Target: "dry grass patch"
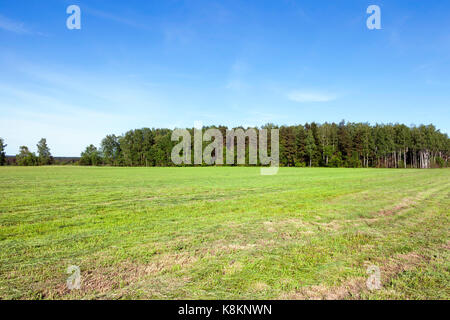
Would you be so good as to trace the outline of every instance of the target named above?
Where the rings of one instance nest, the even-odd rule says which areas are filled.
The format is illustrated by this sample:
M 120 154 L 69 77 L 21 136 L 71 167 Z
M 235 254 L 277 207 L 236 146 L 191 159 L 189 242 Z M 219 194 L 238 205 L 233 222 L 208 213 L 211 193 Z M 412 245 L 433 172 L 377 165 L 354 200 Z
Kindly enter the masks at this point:
M 148 264 L 137 264 L 130 261 L 119 263 L 113 266 L 106 267 L 102 266 L 95 267 L 89 270 L 85 270 L 81 267 L 81 289 L 72 291 L 68 289 L 65 282 L 58 284 L 53 290 L 50 285 L 47 290 L 43 292 L 45 296 L 55 294 L 59 296 L 64 296 L 73 293 L 78 295 L 97 294 L 104 294 L 112 291 L 121 288 L 134 284 L 151 275 L 158 275 L 170 271 L 177 266 L 181 269 L 185 269 L 190 267 L 199 259 L 188 252 L 164 254 Z
M 369 290 L 366 285 L 367 277 L 355 277 L 344 281 L 341 285 L 331 287 L 323 285 L 318 285 L 306 287 L 294 292 L 281 294 L 280 299 L 287 300 L 331 300 L 354 299 L 360 298 L 361 294 L 368 292 Z M 421 266 L 427 263 L 431 258 L 416 252 L 411 252 L 404 254 L 398 254 L 391 258 L 385 259 L 384 263 L 379 263 L 380 267 L 381 285 L 386 284 L 401 273 Z M 372 262 L 365 262 L 366 266 L 375 264 Z

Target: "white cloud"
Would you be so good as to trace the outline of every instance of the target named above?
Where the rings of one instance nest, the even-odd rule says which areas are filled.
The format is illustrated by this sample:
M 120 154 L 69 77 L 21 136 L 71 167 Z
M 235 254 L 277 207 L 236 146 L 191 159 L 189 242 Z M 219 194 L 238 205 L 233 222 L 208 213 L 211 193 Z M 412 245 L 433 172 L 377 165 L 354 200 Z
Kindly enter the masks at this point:
M 37 31 L 35 31 L 27 27 L 24 23 L 10 19 L 0 14 L 0 30 L 4 30 L 10 32 L 23 35 L 32 35 L 43 36 L 47 37 L 49 35 L 48 34 Z
M 1 15 L 0 16 L 0 29 L 20 34 L 27 34 L 31 33 L 24 25 L 23 23 L 11 20 Z
M 314 102 L 327 102 L 332 101 L 338 99 L 335 95 L 327 93 L 314 91 L 306 91 L 294 90 L 287 94 L 287 97 L 289 100 L 301 103 Z

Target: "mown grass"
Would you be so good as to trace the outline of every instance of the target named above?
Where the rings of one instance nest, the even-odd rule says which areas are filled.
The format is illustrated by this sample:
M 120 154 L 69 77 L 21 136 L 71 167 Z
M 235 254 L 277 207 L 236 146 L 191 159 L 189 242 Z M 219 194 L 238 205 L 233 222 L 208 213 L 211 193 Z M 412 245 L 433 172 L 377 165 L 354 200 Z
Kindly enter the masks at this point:
M 166 299 L 307 299 L 313 298 L 414 299 L 449 299 L 449 202 L 450 170 L 340 169 L 314 168 L 281 168 L 276 176 L 260 176 L 258 168 L 229 167 L 181 168 L 35 167 L 1 167 L 0 172 L 0 299 L 99 299 L 133 298 Z M 377 265 L 381 270 L 382 289 L 370 292 L 365 285 L 367 265 Z M 78 265 L 81 270 L 82 285 L 80 290 L 69 290 L 66 286 L 68 265 Z

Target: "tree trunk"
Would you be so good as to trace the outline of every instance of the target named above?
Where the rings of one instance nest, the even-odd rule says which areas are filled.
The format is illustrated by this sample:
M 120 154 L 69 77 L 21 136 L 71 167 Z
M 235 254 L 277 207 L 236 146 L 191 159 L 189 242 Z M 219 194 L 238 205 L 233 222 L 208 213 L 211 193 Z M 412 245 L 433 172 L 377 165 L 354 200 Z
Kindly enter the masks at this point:
M 406 160 L 407 162 L 406 155 L 406 150 L 404 150 L 404 167 L 406 170 Z
M 393 154 L 394 168 L 397 168 L 397 162 L 396 153 L 394 150 Z

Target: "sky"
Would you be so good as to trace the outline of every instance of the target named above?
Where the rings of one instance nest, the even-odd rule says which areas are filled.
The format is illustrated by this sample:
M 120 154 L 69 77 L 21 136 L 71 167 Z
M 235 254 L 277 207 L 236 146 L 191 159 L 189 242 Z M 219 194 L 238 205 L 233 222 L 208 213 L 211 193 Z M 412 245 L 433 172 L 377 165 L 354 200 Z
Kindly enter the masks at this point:
M 433 124 L 443 132 L 450 133 L 450 1 L 429 0 L 364 1 L 358 0 L 271 0 L 182 1 L 102 0 L 77 1 L 49 0 L 0 0 L 0 135 L 7 144 L 6 153 L 16 155 L 21 145 L 28 145 L 33 152 L 40 138 L 45 137 L 54 156 L 79 156 L 86 146 L 92 143 L 99 146 L 102 138 L 108 134 L 121 134 L 131 129 L 146 127 L 185 128 L 200 122 L 204 125 L 247 126 L 260 126 L 266 123 L 281 125 L 347 121 L 376 123 Z M 81 12 L 81 29 L 69 30 L 66 25 L 68 5 L 79 5 Z M 381 29 L 368 30 L 366 24 L 369 15 L 366 10 L 369 5 L 378 5 L 381 10 Z

